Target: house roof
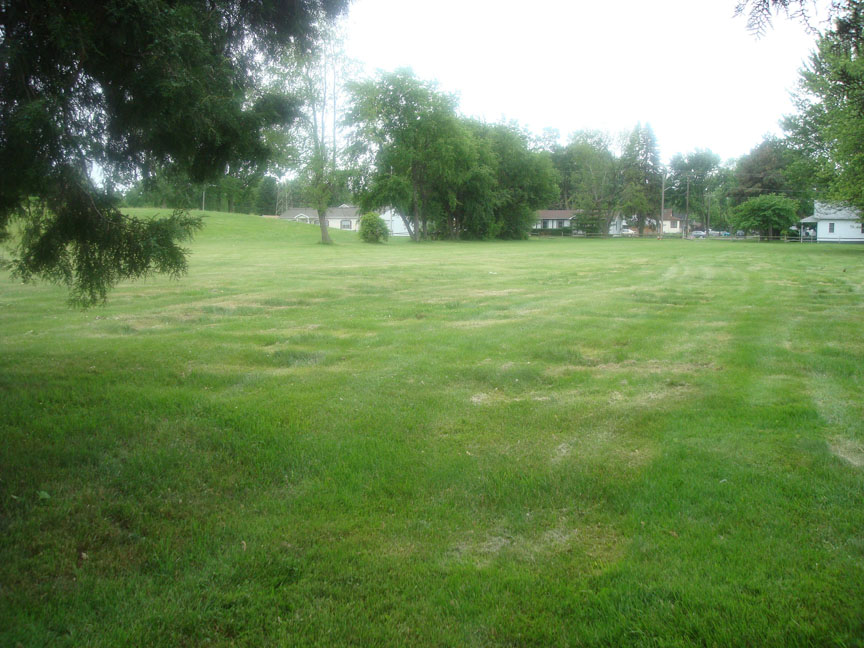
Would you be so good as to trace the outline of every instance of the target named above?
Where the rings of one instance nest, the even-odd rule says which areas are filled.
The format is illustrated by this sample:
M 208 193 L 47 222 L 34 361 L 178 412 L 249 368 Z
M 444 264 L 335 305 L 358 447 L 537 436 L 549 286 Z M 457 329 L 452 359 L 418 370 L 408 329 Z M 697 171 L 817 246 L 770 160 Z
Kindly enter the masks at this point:
M 359 218 L 360 213 L 358 207 L 344 206 L 328 208 L 326 215 L 327 219 L 354 219 Z M 289 208 L 283 211 L 279 217 L 285 219 L 295 219 L 300 216 L 304 215 L 311 218 L 318 218 L 317 209 L 310 207 L 299 207 L 295 208 Z
M 536 218 L 540 220 L 546 220 L 553 219 L 557 220 L 564 219 L 569 219 L 575 216 L 577 212 L 576 210 L 538 210 L 536 213 Z
M 816 202 L 814 206 L 814 213 L 811 220 L 806 220 L 803 222 L 812 222 L 828 220 L 833 221 L 846 220 L 861 221 L 861 215 L 859 211 L 852 206 L 842 203 Z

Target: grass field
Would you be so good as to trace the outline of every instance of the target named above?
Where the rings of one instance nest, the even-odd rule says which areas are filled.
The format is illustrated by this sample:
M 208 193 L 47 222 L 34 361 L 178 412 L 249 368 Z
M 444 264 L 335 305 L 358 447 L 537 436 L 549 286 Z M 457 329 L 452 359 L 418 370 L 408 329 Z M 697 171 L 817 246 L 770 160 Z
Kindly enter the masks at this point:
M 63 289 L 0 282 L 0 646 L 863 646 L 864 636 L 864 247 L 693 241 L 555 239 L 513 243 L 360 244 L 354 235 L 335 231 L 336 246 L 317 245 L 317 227 L 214 213 L 192 247 L 189 276 L 177 282 L 159 279 L 118 287 L 106 307 L 83 312 L 67 309 Z

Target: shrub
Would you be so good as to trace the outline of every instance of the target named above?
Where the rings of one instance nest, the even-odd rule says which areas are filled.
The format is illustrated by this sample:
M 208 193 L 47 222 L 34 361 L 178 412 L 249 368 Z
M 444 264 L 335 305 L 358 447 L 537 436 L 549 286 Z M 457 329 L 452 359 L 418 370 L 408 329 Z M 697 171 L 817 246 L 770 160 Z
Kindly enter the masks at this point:
M 359 222 L 359 235 L 364 242 L 371 243 L 384 243 L 389 237 L 389 231 L 385 222 L 377 213 L 369 213 L 361 215 Z

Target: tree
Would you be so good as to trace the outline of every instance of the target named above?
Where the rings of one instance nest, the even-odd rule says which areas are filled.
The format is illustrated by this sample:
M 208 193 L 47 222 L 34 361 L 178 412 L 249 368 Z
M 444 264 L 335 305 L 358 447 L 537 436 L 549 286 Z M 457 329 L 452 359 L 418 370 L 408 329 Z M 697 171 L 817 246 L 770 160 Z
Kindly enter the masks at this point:
M 531 137 L 514 125 L 491 125 L 457 118 L 455 99 L 437 91 L 434 85 L 419 80 L 407 69 L 382 75 L 376 80 L 352 85 L 354 100 L 347 119 L 354 129 L 352 152 L 358 168 L 358 195 L 361 208 L 365 210 L 392 208 L 401 216 L 412 239 L 445 238 L 527 238 L 534 219 L 534 211 L 554 199 L 557 192 L 557 175 L 546 152 L 531 150 Z
M 659 157 L 656 140 L 651 126 L 638 124 L 628 136 L 621 159 L 622 183 L 620 198 L 620 206 L 625 215 L 635 217 L 636 226 L 641 237 L 647 224 L 655 220 L 660 208 L 661 177 Z
M 774 194 L 769 194 L 750 198 L 735 209 L 733 213 L 733 224 L 736 228 L 748 231 L 757 231 L 762 235 L 766 235 L 770 238 L 774 237 L 774 232 L 784 232 L 797 222 L 796 202 L 792 199 Z
M 547 152 L 529 150 L 529 135 L 514 126 L 502 125 L 489 126 L 485 133 L 495 157 L 496 198 L 493 210 L 493 216 L 496 223 L 496 237 L 506 239 L 524 239 L 528 237 L 535 220 L 535 212 L 553 200 L 558 192 L 558 175 Z
M 709 213 L 708 227 L 718 230 L 731 228 L 733 201 L 730 194 L 735 184 L 734 169 L 727 164 L 716 167 L 707 184 L 706 209 Z
M 798 214 L 804 216 L 812 213 L 814 193 L 814 186 L 817 182 L 814 166 L 807 156 L 791 147 L 788 140 L 783 140 L 773 137 L 767 137 L 748 154 L 739 159 L 735 168 L 735 185 L 730 192 L 730 196 L 737 205 L 752 197 L 774 193 L 784 195 L 796 201 Z
M 272 214 L 276 214 L 278 195 L 278 184 L 276 179 L 271 176 L 265 176 L 257 186 L 255 202 L 255 212 L 262 215 Z
M 418 80 L 410 70 L 401 69 L 395 72 L 381 74 L 378 79 L 349 85 L 353 101 L 347 116 L 347 123 L 354 128 L 351 148 L 354 162 L 358 169 L 357 187 L 360 205 L 365 212 L 393 208 L 402 218 L 411 238 L 416 241 L 429 238 L 429 225 L 436 213 L 451 197 L 446 194 L 464 165 L 454 166 L 465 133 L 455 116 L 455 99 L 438 92 L 434 85 Z
M 739 0 L 735 9 L 736 15 L 747 15 L 747 28 L 758 35 L 762 35 L 772 24 L 772 19 L 775 14 L 783 14 L 788 17 L 794 18 L 799 20 L 809 27 L 811 26 L 811 7 L 815 8 L 814 0 Z
M 186 270 L 186 258 L 180 243 L 200 227 L 200 220 L 178 212 L 166 219 L 139 220 L 120 213 L 115 185 L 148 176 L 152 168 L 171 167 L 184 171 L 194 183 L 215 179 L 232 163 L 262 164 L 272 153 L 262 133 L 267 127 L 289 123 L 296 114 L 296 102 L 288 97 L 254 92 L 257 62 L 286 48 L 311 49 L 325 18 L 344 10 L 345 0 L 316 0 L 287 4 L 279 0 L 108 0 L 46 0 L 38 3 L 10 0 L 0 6 L 0 164 L 4 175 L 0 190 L 0 231 L 7 234 L 13 221 L 21 222 L 21 238 L 11 266 L 24 280 L 36 277 L 67 283 L 75 303 L 90 304 L 104 300 L 110 287 L 119 280 L 160 272 L 176 275 Z M 34 199 L 42 207 L 29 209 Z
M 566 186 L 570 197 L 565 208 L 578 210 L 575 219 L 577 226 L 582 232 L 592 234 L 606 234 L 617 211 L 621 187 L 620 164 L 611 151 L 608 135 L 597 131 L 583 131 L 574 134 L 563 155 L 566 165 L 562 179 L 562 187 Z
M 685 232 L 689 224 L 691 215 L 699 219 L 703 226 L 708 228 L 708 216 L 709 200 L 711 196 L 710 190 L 714 188 L 714 181 L 720 162 L 719 156 L 706 149 L 698 149 L 685 155 L 679 153 L 673 157 L 670 163 L 670 177 L 668 182 L 670 189 L 669 196 L 667 200 L 669 204 L 685 212 Z
M 300 166 L 299 182 L 302 188 L 303 202 L 317 210 L 322 243 L 332 244 L 327 225 L 327 209 L 333 205 L 335 196 L 342 194 L 345 179 L 339 168 L 339 129 L 343 111 L 340 92 L 343 80 L 348 74 L 351 64 L 345 57 L 341 38 L 335 34 L 335 25 L 329 30 L 331 35 L 315 53 L 303 52 L 289 52 L 272 69 L 275 89 L 302 98 L 302 104 L 292 132 L 294 163 Z
M 851 0 L 845 3 L 845 11 L 837 16 L 834 27 L 821 37 L 807 67 L 801 71 L 801 80 L 796 99 L 797 113 L 784 121 L 789 146 L 808 157 L 815 168 L 814 180 L 825 187 L 830 198 L 845 201 L 859 208 L 864 208 L 864 90 L 864 3 Z

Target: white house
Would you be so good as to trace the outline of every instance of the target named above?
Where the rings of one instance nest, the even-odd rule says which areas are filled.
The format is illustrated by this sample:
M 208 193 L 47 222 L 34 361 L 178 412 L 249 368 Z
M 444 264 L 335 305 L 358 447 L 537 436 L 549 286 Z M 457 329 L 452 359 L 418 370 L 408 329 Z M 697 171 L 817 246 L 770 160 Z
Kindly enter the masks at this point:
M 328 223 L 328 228 L 349 231 L 358 231 L 359 227 L 360 210 L 356 207 L 344 204 L 339 207 L 328 208 L 326 216 Z M 310 207 L 303 207 L 299 208 L 288 208 L 280 214 L 278 218 L 296 222 L 312 224 L 317 226 L 319 222 L 317 210 Z M 391 236 L 407 236 L 408 232 L 401 217 L 394 210 L 385 210 L 381 215 L 389 230 Z
M 338 207 L 328 208 L 326 216 L 328 228 L 350 231 L 357 231 L 360 213 L 356 207 L 345 205 Z M 304 207 L 302 208 L 289 208 L 280 214 L 279 218 L 297 222 L 318 225 L 319 222 L 317 210 L 310 207 Z
M 813 216 L 800 220 L 804 228 L 811 228 L 815 223 L 816 227 L 816 238 L 818 242 L 851 242 L 864 243 L 864 223 L 858 210 L 850 206 L 840 203 L 816 202 Z
M 535 229 L 563 229 L 571 226 L 571 220 L 576 214 L 576 210 L 540 210 L 536 212 Z
M 401 216 L 392 209 L 383 210 L 380 215 L 386 224 L 388 228 L 390 236 L 409 236 L 409 233 Z

